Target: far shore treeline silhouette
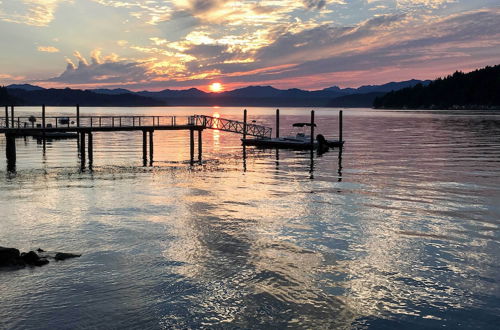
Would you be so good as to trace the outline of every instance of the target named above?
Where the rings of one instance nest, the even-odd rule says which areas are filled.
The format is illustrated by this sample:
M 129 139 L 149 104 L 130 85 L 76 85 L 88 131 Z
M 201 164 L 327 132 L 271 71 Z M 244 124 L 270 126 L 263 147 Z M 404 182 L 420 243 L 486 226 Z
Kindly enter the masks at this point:
M 293 88 L 285 90 L 277 89 L 271 86 L 250 86 L 220 93 L 207 93 L 195 88 L 180 90 L 145 91 L 135 92 L 124 89 L 103 89 L 83 90 L 66 88 L 62 89 L 48 89 L 26 84 L 0 87 L 0 105 L 37 106 L 43 104 L 50 106 L 73 106 L 77 104 L 84 106 L 248 106 L 283 107 L 369 107 L 395 109 L 500 109 L 500 64 L 468 73 L 456 72 L 452 75 L 432 81 L 411 80 L 400 82 L 393 82 L 381 85 L 369 85 L 356 88 L 341 88 L 334 86 L 320 90 L 310 91 Z
M 469 73 L 457 72 L 445 78 L 436 79 L 426 86 L 421 84 L 388 93 L 383 96 L 376 98 L 373 104 L 375 108 L 400 109 L 408 108 L 409 109 L 500 109 L 500 64 L 492 67 L 488 66 Z

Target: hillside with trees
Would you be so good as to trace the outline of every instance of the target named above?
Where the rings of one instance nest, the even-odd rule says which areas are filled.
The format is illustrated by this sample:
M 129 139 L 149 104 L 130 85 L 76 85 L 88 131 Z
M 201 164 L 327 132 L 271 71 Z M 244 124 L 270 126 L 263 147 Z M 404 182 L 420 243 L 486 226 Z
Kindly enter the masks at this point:
M 375 99 L 373 105 L 375 108 L 400 109 L 500 109 L 500 64 L 492 67 L 489 66 L 469 73 L 457 72 L 445 78 L 440 78 L 435 80 L 426 86 L 419 84 L 412 87 L 402 89 L 398 91 L 393 91 Z

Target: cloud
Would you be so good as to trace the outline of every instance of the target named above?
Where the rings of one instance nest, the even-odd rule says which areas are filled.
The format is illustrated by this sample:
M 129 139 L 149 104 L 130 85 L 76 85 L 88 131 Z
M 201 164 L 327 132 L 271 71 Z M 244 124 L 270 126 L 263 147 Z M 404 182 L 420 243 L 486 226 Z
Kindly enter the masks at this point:
M 61 51 L 57 48 L 52 46 L 39 46 L 38 45 L 37 50 L 41 52 L 56 53 Z
M 48 82 L 55 82 L 67 84 L 81 85 L 92 84 L 124 84 L 132 82 L 138 83 L 143 82 L 148 76 L 148 70 L 144 63 L 117 58 L 117 56 L 112 54 L 106 57 L 102 58 L 99 50 L 92 51 L 92 59 L 90 64 L 78 51 L 74 52 L 74 56 L 79 60 L 78 67 L 69 59 L 67 59 L 67 68 L 61 75 L 45 80 Z
M 4 0 L 0 2 L 0 20 L 16 23 L 37 26 L 47 26 L 54 18 L 55 11 L 60 4 L 64 2 L 71 2 L 71 0 Z

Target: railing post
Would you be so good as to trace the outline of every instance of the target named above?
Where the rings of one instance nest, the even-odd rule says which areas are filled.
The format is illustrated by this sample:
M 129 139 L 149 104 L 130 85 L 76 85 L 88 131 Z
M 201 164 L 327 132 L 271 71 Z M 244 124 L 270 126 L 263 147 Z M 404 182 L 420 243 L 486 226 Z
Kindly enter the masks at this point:
M 315 119 L 315 115 L 314 110 L 311 110 L 311 142 L 311 148 L 314 149 L 314 131 Z
M 45 128 L 45 106 L 43 103 L 42 108 L 42 128 Z
M 77 115 L 76 121 L 77 127 L 80 127 L 80 107 L 77 103 L 76 108 L 76 117 Z
M 280 128 L 280 110 L 278 109 L 276 109 L 276 138 L 279 138 Z

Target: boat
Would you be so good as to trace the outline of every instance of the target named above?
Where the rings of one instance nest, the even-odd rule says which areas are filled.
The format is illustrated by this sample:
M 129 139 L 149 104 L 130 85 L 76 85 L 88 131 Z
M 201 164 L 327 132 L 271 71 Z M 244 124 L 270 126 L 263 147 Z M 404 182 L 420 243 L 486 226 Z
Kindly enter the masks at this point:
M 308 149 L 318 149 L 325 150 L 331 147 L 341 147 L 344 143 L 344 141 L 334 140 L 326 140 L 323 135 L 319 134 L 317 135 L 315 140 L 311 142 L 311 136 L 299 131 L 295 136 L 290 136 L 271 138 L 255 138 L 241 139 L 243 144 L 247 146 L 254 146 L 266 148 L 277 148 L 301 150 Z M 294 123 L 292 127 L 311 127 L 311 123 Z M 317 127 L 315 123 L 313 127 Z

